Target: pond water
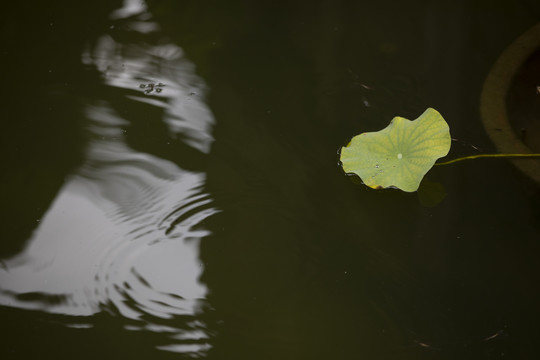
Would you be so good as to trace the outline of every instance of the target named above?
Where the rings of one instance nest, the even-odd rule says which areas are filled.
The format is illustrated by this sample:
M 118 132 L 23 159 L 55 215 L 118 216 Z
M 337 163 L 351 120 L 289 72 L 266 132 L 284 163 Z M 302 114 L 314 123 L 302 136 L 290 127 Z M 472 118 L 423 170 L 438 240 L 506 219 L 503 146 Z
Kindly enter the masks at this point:
M 0 245 L 0 312 L 2 319 L 2 359 L 85 358 L 334 359 L 529 359 L 539 356 L 540 191 L 507 160 L 475 160 L 432 169 L 417 194 L 391 190 L 375 191 L 344 175 L 338 163 L 337 151 L 357 133 L 382 129 L 396 115 L 414 119 L 428 107 L 436 108 L 448 121 L 454 141 L 449 158 L 496 151 L 481 125 L 478 102 L 483 81 L 497 57 L 517 37 L 540 20 L 540 6 L 534 1 L 469 2 L 412 1 L 397 4 L 357 1 L 284 2 L 135 0 L 70 2 L 58 0 L 9 4 L 2 29 L 4 78 L 3 95 L 2 235 Z M 444 198 L 431 201 L 429 188 L 443 188 Z

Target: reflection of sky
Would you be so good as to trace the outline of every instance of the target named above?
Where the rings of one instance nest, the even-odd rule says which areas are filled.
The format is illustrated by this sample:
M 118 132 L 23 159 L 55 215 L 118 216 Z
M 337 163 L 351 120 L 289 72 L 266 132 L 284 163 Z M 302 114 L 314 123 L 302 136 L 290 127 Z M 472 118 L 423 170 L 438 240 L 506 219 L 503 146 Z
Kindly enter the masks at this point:
M 208 344 L 181 343 L 186 339 L 206 338 L 203 325 L 196 318 L 208 289 L 199 280 L 203 268 L 199 259 L 199 240 L 209 233 L 198 226 L 202 220 L 216 212 L 208 195 L 202 192 L 206 174 L 183 170 L 172 162 L 133 150 L 125 142 L 126 134 L 122 128 L 130 121 L 119 117 L 105 99 L 90 100 L 86 110 L 90 137 L 85 164 L 70 176 L 41 221 L 23 252 L 13 258 L 4 260 L 7 269 L 0 268 L 0 304 L 72 315 L 90 315 L 103 310 L 137 320 L 151 318 L 172 319 L 176 316 L 193 315 L 191 332 L 177 330 L 174 326 L 155 325 L 146 319 L 141 329 L 169 334 L 172 343 L 161 348 L 171 351 L 203 351 Z M 164 115 L 161 119 L 168 127 L 172 139 L 179 135 L 186 144 L 204 153 L 209 151 L 212 139 L 210 133 L 213 122 L 212 114 L 202 100 L 205 91 L 204 84 L 194 73 L 194 65 L 184 58 L 182 50 L 173 44 L 148 45 L 119 43 L 113 36 L 104 35 L 83 54 L 83 62 L 100 70 L 107 86 L 129 90 L 129 99 L 162 108 Z M 140 1 L 125 1 L 125 6 L 111 15 L 114 20 L 141 14 L 130 23 L 129 33 L 142 36 L 158 27 L 148 20 L 149 14 L 142 12 L 146 6 Z M 140 83 L 164 82 L 163 91 L 146 95 L 140 88 Z M 180 324 L 182 328 L 189 328 L 191 324 Z
M 202 267 L 198 259 L 198 239 L 206 235 L 205 231 L 191 229 L 193 225 L 216 211 L 205 207 L 208 198 L 198 192 L 204 180 L 204 174 L 183 171 L 171 163 L 151 156 L 142 156 L 119 144 L 109 147 L 109 153 L 103 151 L 107 144 L 100 143 L 92 145 L 101 147 L 101 156 L 110 156 L 111 164 L 107 164 L 105 158 L 99 168 L 82 167 L 81 172 L 85 175 L 75 174 L 67 182 L 42 220 L 23 253 L 15 258 L 6 261 L 9 271 L 1 274 L 2 289 L 20 294 L 33 292 L 66 295 L 71 299 L 66 303 L 51 304 L 48 310 L 75 315 L 88 315 L 100 310 L 108 300 L 112 300 L 122 313 L 131 317 L 137 317 L 132 309 L 123 307 L 121 294 L 115 294 L 115 287 L 137 274 L 152 286 L 139 286 L 137 290 L 138 302 L 144 301 L 139 297 L 144 294 L 148 301 L 165 301 L 170 308 L 166 310 L 148 308 L 144 310 L 161 317 L 168 317 L 168 312 L 181 314 L 189 311 L 181 310 L 184 305 L 174 308 L 163 294 L 175 294 L 187 299 L 203 299 L 207 290 L 198 280 Z M 166 219 L 167 214 L 176 209 L 179 215 L 184 208 L 198 206 L 202 209 L 174 226 L 172 231 L 165 233 L 174 219 Z M 39 307 L 43 305 L 29 302 L 22 302 L 16 306 Z M 160 171 L 159 176 L 144 168 L 145 163 Z M 94 178 L 88 179 L 86 172 Z M 119 296 L 116 303 L 114 296 Z

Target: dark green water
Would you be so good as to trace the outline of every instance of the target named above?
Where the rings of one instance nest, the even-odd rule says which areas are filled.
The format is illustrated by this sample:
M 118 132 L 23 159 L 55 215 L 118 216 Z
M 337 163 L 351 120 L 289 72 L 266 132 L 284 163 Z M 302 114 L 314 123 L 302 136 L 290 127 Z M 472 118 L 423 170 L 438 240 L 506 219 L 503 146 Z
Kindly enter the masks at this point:
M 287 2 L 283 1 L 158 1 L 138 2 L 92 1 L 15 2 L 7 8 L 2 25 L 2 216 L 0 252 L 1 359 L 65 358 L 74 359 L 136 359 L 187 358 L 237 359 L 533 359 L 539 357 L 540 192 L 506 160 L 478 160 L 432 169 L 426 180 L 443 184 L 447 197 L 434 207 L 424 206 L 416 193 L 371 190 L 345 176 L 338 165 L 337 151 L 356 133 L 384 128 L 394 115 L 415 118 L 429 106 L 438 109 L 449 123 L 454 141 L 450 157 L 495 150 L 482 128 L 478 102 L 483 81 L 496 58 L 518 36 L 540 20 L 540 7 L 533 1 L 457 2 L 413 1 L 398 3 L 354 1 Z

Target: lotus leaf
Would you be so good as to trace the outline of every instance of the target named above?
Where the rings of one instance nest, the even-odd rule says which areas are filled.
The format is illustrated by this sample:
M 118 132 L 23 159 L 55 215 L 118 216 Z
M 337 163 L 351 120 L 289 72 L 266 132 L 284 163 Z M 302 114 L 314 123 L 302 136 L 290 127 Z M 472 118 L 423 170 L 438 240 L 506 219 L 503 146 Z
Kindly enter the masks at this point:
M 421 181 L 426 173 L 431 169 L 437 159 L 447 155 L 451 145 L 451 139 L 448 125 L 439 112 L 429 107 L 420 117 L 413 121 L 400 117 L 395 117 L 387 127 L 377 132 L 369 132 L 360 134 L 352 138 L 349 144 L 341 149 L 341 155 L 340 159 L 345 173 L 356 173 L 367 186 L 377 189 L 393 187 L 408 192 L 417 191 Z

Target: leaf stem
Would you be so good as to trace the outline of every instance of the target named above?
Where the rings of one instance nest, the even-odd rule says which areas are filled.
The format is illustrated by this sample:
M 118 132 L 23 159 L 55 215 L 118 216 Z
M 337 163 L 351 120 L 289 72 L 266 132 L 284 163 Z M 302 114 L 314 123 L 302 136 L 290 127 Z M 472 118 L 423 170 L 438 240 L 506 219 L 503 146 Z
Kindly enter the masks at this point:
M 446 165 L 461 161 L 466 160 L 481 158 L 540 158 L 540 154 L 539 154 L 533 153 L 535 154 L 482 154 L 462 157 L 451 160 L 445 162 L 435 163 L 435 165 Z

